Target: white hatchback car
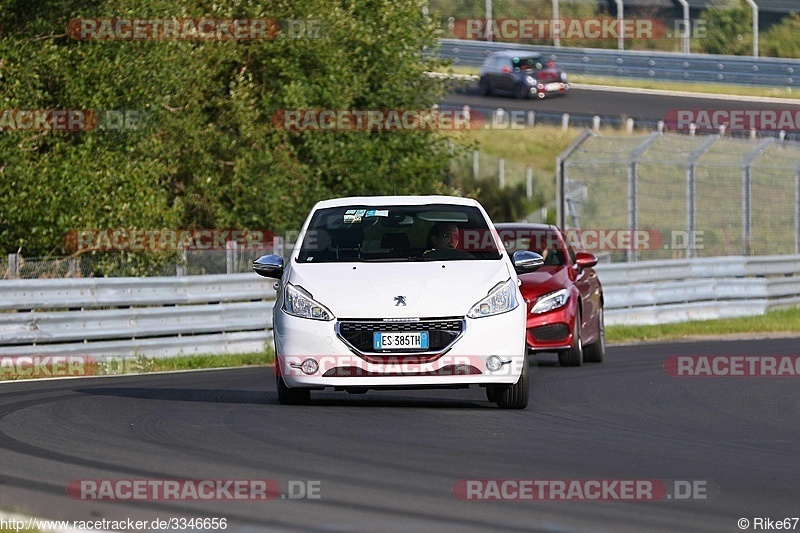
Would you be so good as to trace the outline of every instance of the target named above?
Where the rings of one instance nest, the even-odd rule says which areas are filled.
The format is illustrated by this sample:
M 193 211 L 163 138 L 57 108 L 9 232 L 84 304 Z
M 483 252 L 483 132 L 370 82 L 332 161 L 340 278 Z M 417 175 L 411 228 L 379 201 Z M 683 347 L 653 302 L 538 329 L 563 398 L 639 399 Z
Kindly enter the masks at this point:
M 287 263 L 278 255 L 266 255 L 254 262 L 254 271 L 260 275 L 280 279 L 273 317 L 278 398 L 282 404 L 301 404 L 310 401 L 310 391 L 331 388 L 357 394 L 373 389 L 465 388 L 472 385 L 485 386 L 488 399 L 503 408 L 526 408 L 530 394 L 525 339 L 526 307 L 520 293 L 517 273 L 533 271 L 544 262 L 539 254 L 519 250 L 510 261 L 486 212 L 476 200 L 441 196 L 388 196 L 342 198 L 317 202 L 304 224 Z

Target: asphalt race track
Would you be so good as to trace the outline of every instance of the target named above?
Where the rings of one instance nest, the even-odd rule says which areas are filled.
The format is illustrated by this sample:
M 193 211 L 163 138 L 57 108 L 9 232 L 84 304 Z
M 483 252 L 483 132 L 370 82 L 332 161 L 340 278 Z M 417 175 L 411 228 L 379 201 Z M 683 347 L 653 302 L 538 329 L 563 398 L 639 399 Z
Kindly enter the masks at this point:
M 363 395 L 316 393 L 312 406 L 278 406 L 271 368 L 255 368 L 110 378 L 91 378 L 1 384 L 0 389 L 0 500 L 4 509 L 46 518 L 76 519 L 145 519 L 202 516 L 228 519 L 228 531 L 608 531 L 738 531 L 737 519 L 797 517 L 800 513 L 798 444 L 800 439 L 798 378 L 673 377 L 662 368 L 669 355 L 797 355 L 799 339 L 611 347 L 604 364 L 562 369 L 553 354 L 531 357 L 532 404 L 525 411 L 502 411 L 486 401 L 482 389 L 370 393 Z M 319 481 L 319 500 L 227 501 L 84 501 L 67 496 L 66 487 L 72 481 L 86 479 L 272 479 L 286 492 L 290 481 Z M 688 501 L 467 501 L 454 497 L 454 484 L 465 479 L 630 480 L 699 481 L 706 487 L 706 498 Z
M 521 100 L 502 96 L 483 97 L 478 94 L 477 86 L 473 84 L 464 90 L 447 95 L 443 102 L 444 106 L 451 107 L 468 105 L 480 109 L 501 107 L 506 110 L 532 110 L 549 114 L 566 113 L 617 118 L 623 116 L 657 122 L 664 119 L 669 110 L 789 110 L 800 111 L 800 100 L 795 106 L 791 104 L 737 100 L 720 100 L 701 96 L 694 97 L 640 94 L 625 92 L 579 89 L 574 87 L 565 97 L 554 96 L 540 100 L 536 99 Z

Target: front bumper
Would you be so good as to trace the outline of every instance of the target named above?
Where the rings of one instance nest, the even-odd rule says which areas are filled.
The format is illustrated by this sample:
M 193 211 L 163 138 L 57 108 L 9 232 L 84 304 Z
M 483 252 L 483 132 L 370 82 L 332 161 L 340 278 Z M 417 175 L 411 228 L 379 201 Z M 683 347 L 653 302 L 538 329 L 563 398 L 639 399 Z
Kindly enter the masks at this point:
M 546 313 L 535 315 L 529 314 L 526 326 L 526 343 L 529 351 L 560 351 L 570 349 L 573 343 L 573 335 L 576 310 L 572 301 L 563 307 Z
M 523 364 L 527 364 L 524 330 L 526 309 L 521 304 L 515 310 L 495 316 L 476 319 L 464 318 L 465 325 L 461 335 L 441 353 L 423 355 L 418 352 L 360 353 L 337 335 L 336 320 L 327 322 L 297 318 L 278 310 L 274 316 L 274 336 L 276 352 L 276 370 L 289 388 L 382 388 L 448 387 L 487 384 L 515 384 L 519 379 Z M 493 372 L 486 368 L 486 359 L 493 355 L 499 357 L 503 363 L 499 370 Z M 311 375 L 305 373 L 301 367 L 306 359 L 313 359 L 318 369 Z

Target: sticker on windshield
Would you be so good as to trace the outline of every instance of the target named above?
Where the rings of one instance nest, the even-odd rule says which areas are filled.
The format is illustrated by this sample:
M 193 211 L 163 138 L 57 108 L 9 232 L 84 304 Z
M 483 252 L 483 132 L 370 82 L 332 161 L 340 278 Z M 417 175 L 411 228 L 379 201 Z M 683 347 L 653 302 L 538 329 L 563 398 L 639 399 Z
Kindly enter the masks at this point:
M 350 209 L 352 210 L 347 210 L 345 213 L 345 215 L 353 215 L 357 212 L 356 211 L 355 209 Z
M 388 210 L 367 210 L 365 216 L 368 217 L 388 217 Z

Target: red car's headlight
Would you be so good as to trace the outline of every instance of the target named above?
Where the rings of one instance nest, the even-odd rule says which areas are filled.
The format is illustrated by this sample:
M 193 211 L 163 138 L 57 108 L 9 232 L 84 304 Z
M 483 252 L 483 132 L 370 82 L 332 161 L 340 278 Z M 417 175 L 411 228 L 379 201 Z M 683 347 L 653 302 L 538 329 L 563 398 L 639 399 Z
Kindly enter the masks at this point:
M 564 306 L 567 302 L 569 298 L 569 294 L 567 289 L 560 289 L 560 290 L 549 293 L 539 297 L 530 312 L 534 314 L 539 314 L 554 310 Z

